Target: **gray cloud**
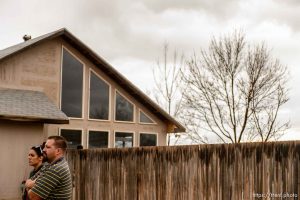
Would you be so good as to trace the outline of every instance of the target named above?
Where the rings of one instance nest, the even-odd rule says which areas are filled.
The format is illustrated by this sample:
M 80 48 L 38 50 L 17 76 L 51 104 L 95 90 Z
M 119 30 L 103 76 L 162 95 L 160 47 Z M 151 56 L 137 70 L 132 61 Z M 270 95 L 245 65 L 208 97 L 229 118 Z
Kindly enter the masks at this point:
M 286 25 L 288 26 L 295 31 L 298 32 L 300 28 L 300 11 L 299 13 L 300 5 L 300 1 L 298 0 L 287 0 L 283 1 L 279 0 L 272 0 L 274 1 L 270 1 L 266 4 L 262 3 L 260 10 L 258 10 L 256 14 L 257 16 L 257 20 L 262 21 L 270 21 L 275 22 L 282 25 Z
M 183 1 L 181 0 L 171 0 L 159 1 L 147 0 L 143 0 L 143 3 L 148 7 L 157 12 L 161 12 L 170 9 L 181 9 L 194 10 L 203 11 L 209 14 L 222 17 L 229 15 L 232 15 L 236 9 L 238 5 L 238 0 L 229 0 L 225 1 L 215 0 L 203 0 L 199 1 L 193 0 L 187 0 Z
M 299 6 L 300 5 L 300 1 L 298 0 L 283 0 L 285 1 L 279 0 L 274 0 L 274 2 L 281 4 L 287 4 L 285 5 L 296 6 L 294 5 Z

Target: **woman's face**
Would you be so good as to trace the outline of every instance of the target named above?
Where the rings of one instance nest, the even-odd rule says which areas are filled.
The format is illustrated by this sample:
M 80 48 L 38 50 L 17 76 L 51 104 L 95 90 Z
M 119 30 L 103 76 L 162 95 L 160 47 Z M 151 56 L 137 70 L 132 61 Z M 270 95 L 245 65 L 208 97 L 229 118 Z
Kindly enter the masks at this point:
M 39 157 L 36 152 L 32 149 L 29 150 L 28 159 L 29 165 L 34 167 L 38 166 L 42 163 L 43 157 L 44 156 L 41 156 Z

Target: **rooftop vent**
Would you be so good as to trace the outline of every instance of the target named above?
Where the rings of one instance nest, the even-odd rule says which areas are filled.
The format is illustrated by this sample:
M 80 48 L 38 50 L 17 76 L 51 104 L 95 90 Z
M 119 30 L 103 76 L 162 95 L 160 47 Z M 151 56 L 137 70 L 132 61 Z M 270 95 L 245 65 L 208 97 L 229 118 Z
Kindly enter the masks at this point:
M 27 34 L 23 36 L 23 40 L 26 41 L 31 39 L 31 35 L 27 35 Z

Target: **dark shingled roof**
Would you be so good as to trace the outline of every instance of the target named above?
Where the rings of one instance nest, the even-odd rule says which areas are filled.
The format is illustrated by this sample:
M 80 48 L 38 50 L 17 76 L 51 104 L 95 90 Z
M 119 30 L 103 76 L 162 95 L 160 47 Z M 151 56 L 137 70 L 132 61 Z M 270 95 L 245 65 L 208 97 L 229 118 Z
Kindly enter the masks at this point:
M 43 92 L 36 91 L 9 89 L 0 88 L 0 119 L 16 120 L 21 121 L 36 121 L 45 123 L 58 124 L 65 124 L 69 123 L 68 117 L 54 105 L 51 101 Z
M 172 132 L 185 132 L 185 128 L 176 120 L 165 111 L 152 100 L 120 73 L 102 58 L 98 55 L 91 49 L 72 34 L 67 30 L 67 29 L 63 28 L 58 30 L 24 42 L 10 47 L 2 50 L 0 50 L 0 60 L 13 55 L 17 53 L 33 46 L 37 45 L 43 41 L 50 40 L 57 37 L 61 37 L 67 42 L 80 52 L 85 56 L 105 73 L 114 80 L 121 86 L 130 94 L 137 100 L 150 110 L 157 116 L 161 119 L 166 122 L 170 125 L 174 126 Z

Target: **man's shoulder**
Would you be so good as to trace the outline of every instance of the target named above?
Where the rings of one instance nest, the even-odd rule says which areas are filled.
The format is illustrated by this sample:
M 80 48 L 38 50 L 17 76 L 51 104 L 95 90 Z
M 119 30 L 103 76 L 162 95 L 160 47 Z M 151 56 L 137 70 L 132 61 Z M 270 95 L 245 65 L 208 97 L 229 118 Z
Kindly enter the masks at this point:
M 63 158 L 60 159 L 54 163 L 52 164 L 50 164 L 49 168 L 53 168 L 51 169 L 57 168 L 61 168 L 68 167 L 68 162 Z
M 48 170 L 53 172 L 54 173 L 60 173 L 58 174 L 64 173 L 62 174 L 66 173 L 70 173 L 69 170 L 69 166 L 66 160 L 64 159 L 63 159 L 60 161 L 50 165 L 48 169 Z

